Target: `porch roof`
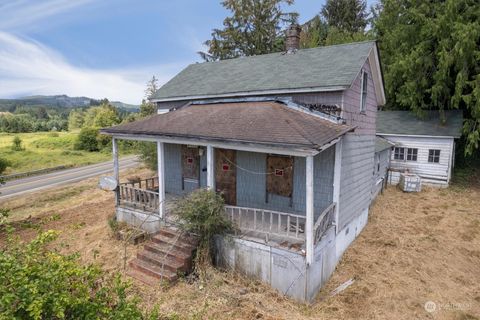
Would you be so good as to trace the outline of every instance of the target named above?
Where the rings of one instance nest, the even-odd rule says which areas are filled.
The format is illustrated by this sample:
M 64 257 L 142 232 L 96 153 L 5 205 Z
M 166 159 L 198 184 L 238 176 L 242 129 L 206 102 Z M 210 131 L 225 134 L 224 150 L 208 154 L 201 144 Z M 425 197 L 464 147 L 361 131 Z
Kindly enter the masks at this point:
M 249 143 L 285 147 L 299 147 L 317 150 L 354 128 L 343 124 L 337 124 L 313 114 L 294 109 L 282 103 L 273 101 L 263 101 L 261 102 L 236 102 L 226 103 L 192 104 L 164 114 L 155 115 L 145 119 L 104 129 L 100 132 L 110 135 L 141 135 L 145 136 L 211 140 L 218 142 Z

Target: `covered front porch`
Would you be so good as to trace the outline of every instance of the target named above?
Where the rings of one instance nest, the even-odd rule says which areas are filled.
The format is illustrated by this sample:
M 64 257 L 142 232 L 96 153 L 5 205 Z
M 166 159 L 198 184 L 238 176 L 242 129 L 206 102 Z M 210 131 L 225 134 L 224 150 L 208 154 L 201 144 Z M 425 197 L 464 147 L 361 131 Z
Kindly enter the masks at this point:
M 235 237 L 297 251 L 305 256 L 307 265 L 312 264 L 315 246 L 330 227 L 335 226 L 338 219 L 342 135 L 352 129 L 332 119 L 326 119 L 307 110 L 298 110 L 276 102 L 260 102 L 256 103 L 241 103 L 194 105 L 147 119 L 103 130 L 113 137 L 114 174 L 117 181 L 116 198 L 117 217 L 151 231 L 155 225 L 175 223 L 176 217 L 171 213 L 175 200 L 198 188 L 208 188 L 222 194 L 225 201 L 225 214 L 237 227 Z M 118 181 L 118 150 L 117 143 L 120 139 L 152 142 L 156 144 L 158 176 L 143 180 L 126 182 Z
M 339 178 L 334 168 L 339 168 L 340 138 L 315 155 L 300 156 L 298 152 L 288 151 L 275 150 L 276 153 L 266 153 L 243 148 L 235 149 L 216 148 L 212 145 L 200 145 L 171 143 L 156 141 L 158 161 L 158 176 L 139 180 L 125 181 L 118 181 L 118 187 L 115 192 L 117 216 L 122 220 L 149 231 L 154 231 L 157 226 L 176 223 L 177 218 L 173 213 L 176 201 L 197 188 L 208 188 L 222 193 L 225 200 L 225 215 L 234 223 L 236 230 L 234 236 L 247 240 L 295 251 L 308 256 L 308 246 L 314 247 L 321 239 L 329 227 L 335 226 L 337 207 L 334 199 L 339 196 L 334 181 Z M 113 148 L 115 175 L 118 179 L 118 139 L 134 139 L 134 137 L 113 137 Z

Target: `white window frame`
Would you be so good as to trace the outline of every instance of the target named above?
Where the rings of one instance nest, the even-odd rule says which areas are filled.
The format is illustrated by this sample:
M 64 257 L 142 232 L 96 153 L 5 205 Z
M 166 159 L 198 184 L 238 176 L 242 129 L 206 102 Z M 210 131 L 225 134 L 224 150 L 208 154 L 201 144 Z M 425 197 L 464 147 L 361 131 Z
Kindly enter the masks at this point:
M 440 149 L 429 149 L 428 157 L 427 161 L 429 162 L 427 163 L 434 163 L 438 164 L 440 163 L 441 151 Z M 431 162 L 430 159 L 431 161 L 430 156 L 431 158 L 430 154 L 431 151 L 433 151 L 432 160 Z M 435 151 L 438 151 L 438 155 L 435 155 Z M 438 161 L 434 161 L 436 157 L 437 159 L 438 157 Z
M 406 155 L 405 160 L 406 161 L 413 162 L 417 162 L 418 160 L 418 148 L 405 148 L 407 149 L 405 155 Z M 413 156 L 415 156 L 415 160 L 411 159 L 407 159 L 409 158 L 409 150 L 416 150 L 416 153 L 412 153 L 411 155 L 413 159 Z
M 367 102 L 368 88 L 368 73 L 364 70 L 362 70 L 361 84 L 361 88 L 360 105 L 360 113 L 365 113 L 366 111 Z M 367 80 L 365 84 L 365 78 L 365 76 Z
M 407 148 L 404 147 L 394 147 L 393 154 L 393 160 L 398 161 L 405 161 L 406 157 L 405 149 Z M 403 157 L 402 159 L 398 159 L 395 157 L 396 153 L 396 149 L 403 149 L 403 153 L 400 153 L 404 156 Z

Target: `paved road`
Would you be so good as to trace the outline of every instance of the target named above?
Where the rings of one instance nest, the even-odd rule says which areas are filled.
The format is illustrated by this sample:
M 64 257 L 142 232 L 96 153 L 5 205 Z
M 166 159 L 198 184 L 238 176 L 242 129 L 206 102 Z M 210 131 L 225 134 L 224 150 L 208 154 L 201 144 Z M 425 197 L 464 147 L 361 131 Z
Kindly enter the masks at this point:
M 63 170 L 41 175 L 35 176 L 9 181 L 4 185 L 0 186 L 0 202 L 7 198 L 23 194 L 66 184 L 77 182 L 85 179 L 104 174 L 113 174 L 113 163 L 111 161 L 101 163 L 82 167 Z M 138 164 L 138 159 L 134 156 L 120 158 L 120 170 L 136 167 Z

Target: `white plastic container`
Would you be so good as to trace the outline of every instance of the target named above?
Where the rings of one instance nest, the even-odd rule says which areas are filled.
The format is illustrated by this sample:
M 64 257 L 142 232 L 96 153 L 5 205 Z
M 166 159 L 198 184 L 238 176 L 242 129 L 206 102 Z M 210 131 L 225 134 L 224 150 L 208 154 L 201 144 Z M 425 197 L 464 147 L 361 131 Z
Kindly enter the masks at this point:
M 401 189 L 405 192 L 420 192 L 421 190 L 421 179 L 418 175 L 409 173 L 401 173 L 400 176 L 399 185 Z

